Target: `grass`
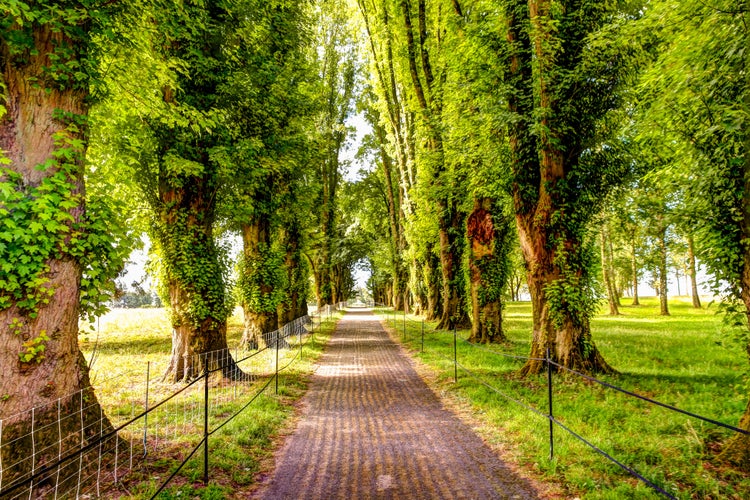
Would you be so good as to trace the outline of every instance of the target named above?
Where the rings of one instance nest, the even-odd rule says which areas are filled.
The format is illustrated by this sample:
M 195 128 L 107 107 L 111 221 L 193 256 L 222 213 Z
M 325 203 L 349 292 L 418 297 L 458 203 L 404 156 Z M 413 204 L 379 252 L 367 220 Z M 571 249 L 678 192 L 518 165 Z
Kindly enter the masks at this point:
M 542 477 L 563 485 L 564 495 L 595 499 L 662 498 L 657 493 L 558 427 L 554 428 L 554 459 L 549 459 L 549 421 L 489 389 L 479 381 L 546 414 L 548 404 L 546 375 L 521 378 L 516 374 L 523 361 L 506 358 L 465 342 L 470 332 L 458 331 L 457 360 L 471 372 L 459 371 L 459 382 L 453 385 L 453 334 L 434 331 L 434 324 L 425 325 L 425 351 L 421 354 L 421 325 L 418 318 L 409 316 L 404 336 L 402 316 L 395 323 L 398 338 L 403 339 L 423 362 L 439 371 L 438 382 L 443 390 L 471 405 L 474 414 L 481 420 L 485 437 L 516 450 L 518 461 Z M 725 328 L 713 309 L 695 310 L 685 298 L 671 301 L 671 317 L 659 317 L 657 300 L 646 298 L 641 306 L 624 306 L 617 318 L 599 314 L 592 322 L 593 339 L 607 361 L 620 373 L 599 378 L 605 382 L 731 425 L 736 425 L 747 404 L 747 360 L 741 348 L 727 341 Z M 677 498 L 750 498 L 750 475 L 715 461 L 716 452 L 732 432 L 656 406 L 571 375 L 553 375 L 553 408 L 556 419 Z M 513 355 L 526 356 L 530 348 L 531 313 L 530 304 L 514 303 L 507 306 L 504 326 L 510 342 L 487 348 Z
M 280 374 L 277 396 L 274 383 L 263 390 L 273 373 L 275 350 L 269 350 L 240 364 L 244 372 L 259 375 L 254 381 L 233 384 L 218 380 L 210 380 L 210 429 L 216 429 L 232 415 L 238 415 L 209 438 L 209 486 L 203 487 L 203 453 L 201 449 L 190 459 L 158 498 L 198 498 L 208 500 L 224 498 L 244 498 L 253 485 L 263 462 L 269 459 L 274 441 L 284 429 L 293 413 L 294 405 L 304 392 L 308 377 L 340 315 L 334 315 L 329 322 L 324 319 L 311 342 L 309 335 L 301 356 Z M 97 396 L 110 419 L 116 426 L 143 410 L 148 366 L 150 373 L 148 385 L 151 404 L 182 388 L 185 384 L 171 384 L 160 380 L 166 368 L 171 348 L 171 334 L 167 317 L 162 309 L 114 310 L 94 325 L 82 325 L 79 341 L 85 356 L 92 364 L 91 376 Z M 149 455 L 120 485 L 119 490 L 107 495 L 122 498 L 150 498 L 159 486 L 202 439 L 203 387 L 202 381 L 150 415 L 148 424 L 150 447 Z M 241 310 L 237 310 L 229 320 L 227 340 L 237 359 L 249 354 L 234 350 L 242 334 Z M 138 444 L 142 438 L 144 426 L 142 419 L 120 433 L 122 437 Z M 280 364 L 283 368 L 298 353 L 298 349 L 281 350 Z M 257 398 L 245 410 L 241 409 L 257 394 Z

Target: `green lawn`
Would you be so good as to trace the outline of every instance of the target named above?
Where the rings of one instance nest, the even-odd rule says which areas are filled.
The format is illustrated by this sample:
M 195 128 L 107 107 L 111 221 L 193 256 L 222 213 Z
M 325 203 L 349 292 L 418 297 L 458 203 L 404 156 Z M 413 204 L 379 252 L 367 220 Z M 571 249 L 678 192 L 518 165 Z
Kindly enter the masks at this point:
M 592 324 L 594 339 L 605 358 L 620 374 L 600 378 L 606 382 L 697 414 L 735 426 L 747 403 L 746 371 L 749 366 L 740 346 L 728 340 L 732 337 L 713 308 L 697 310 L 684 298 L 670 301 L 671 317 L 658 317 L 658 302 L 647 298 L 642 306 L 622 306 L 622 316 L 597 315 Z M 504 358 L 463 341 L 469 332 L 459 330 L 458 361 L 472 372 L 459 371 L 459 384 L 453 384 L 453 339 L 450 333 L 434 332 L 434 325 L 426 325 L 425 352 L 420 354 L 420 323 L 417 317 L 408 317 L 406 339 L 412 349 L 425 363 L 441 370 L 441 384 L 456 396 L 470 402 L 477 416 L 483 421 L 487 435 L 518 450 L 518 460 L 548 479 L 563 483 L 565 494 L 593 499 L 661 498 L 640 482 L 559 428 L 555 428 L 555 458 L 549 460 L 549 421 L 482 385 L 477 379 L 545 413 L 548 405 L 546 376 L 519 378 L 516 373 L 523 361 Z M 650 404 L 571 375 L 554 375 L 553 386 L 554 415 L 565 425 L 678 498 L 750 498 L 750 475 L 716 463 L 715 452 L 732 432 Z M 530 351 L 531 308 L 529 303 L 512 303 L 506 309 L 504 326 L 510 342 L 488 348 L 522 357 Z M 398 318 L 398 338 L 403 338 L 403 318 Z

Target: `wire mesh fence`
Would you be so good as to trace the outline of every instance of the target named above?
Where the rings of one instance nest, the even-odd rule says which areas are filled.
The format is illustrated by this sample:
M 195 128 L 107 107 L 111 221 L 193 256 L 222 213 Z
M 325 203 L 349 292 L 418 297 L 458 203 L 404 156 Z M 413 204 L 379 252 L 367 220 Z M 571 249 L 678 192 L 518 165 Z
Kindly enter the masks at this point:
M 672 499 L 676 498 L 670 491 L 648 478 L 634 467 L 609 453 L 573 429 L 573 424 L 565 423 L 554 415 L 554 380 L 553 373 L 571 375 L 637 400 L 676 413 L 740 434 L 750 435 L 750 431 L 655 400 L 561 365 L 553 360 L 548 349 L 544 358 L 535 358 L 510 354 L 478 344 L 470 342 L 454 331 L 432 331 L 427 334 L 429 340 L 436 342 L 444 348 L 452 348 L 451 356 L 446 356 L 437 351 L 431 352 L 447 366 L 453 369 L 455 383 L 459 378 L 459 372 L 472 379 L 494 393 L 532 413 L 549 421 L 549 458 L 554 458 L 555 442 L 554 428 L 559 428 L 662 496 Z M 531 360 L 544 362 L 546 367 L 546 386 L 538 389 L 545 391 L 546 408 L 540 407 L 518 395 L 512 395 L 489 382 L 486 368 L 481 371 L 460 362 L 458 345 L 464 348 L 480 351 L 489 356 L 505 359 L 509 363 L 525 362 Z M 401 330 L 403 343 L 419 342 L 421 351 L 425 352 L 425 329 L 424 320 L 420 320 L 420 325 L 409 333 L 408 322 L 415 322 L 402 311 L 396 311 L 382 304 L 373 304 L 383 309 L 378 311 L 383 317 L 387 324 L 397 332 Z M 418 331 L 419 335 L 414 335 L 414 330 Z
M 91 373 L 94 386 L 60 399 L 46 406 L 33 408 L 0 420 L 0 499 L 41 498 L 90 498 L 108 496 L 117 488 L 126 492 L 130 484 L 169 476 L 159 489 L 163 488 L 202 445 L 207 450 L 208 436 L 220 428 L 242 411 L 275 381 L 278 392 L 278 373 L 302 356 L 302 349 L 313 336 L 322 319 L 330 318 L 340 305 L 323 307 L 317 313 L 299 318 L 264 336 L 265 346 L 253 351 L 243 351 L 240 347 L 199 354 L 186 362 L 203 368 L 200 374 L 185 383 L 172 383 L 159 376 L 167 371 L 167 361 L 144 361 L 142 370 L 131 370 L 118 373 Z M 115 389 L 97 395 L 96 388 L 104 385 Z

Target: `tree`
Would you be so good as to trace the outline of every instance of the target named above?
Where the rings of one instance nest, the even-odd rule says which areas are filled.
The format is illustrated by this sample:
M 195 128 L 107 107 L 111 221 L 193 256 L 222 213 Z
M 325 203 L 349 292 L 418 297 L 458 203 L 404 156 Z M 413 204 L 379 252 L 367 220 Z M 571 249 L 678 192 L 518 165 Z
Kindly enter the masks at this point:
M 684 186 L 700 217 L 694 236 L 700 258 L 716 278 L 713 288 L 724 296 L 726 309 L 735 322 L 747 328 L 750 309 L 750 158 L 748 151 L 750 136 L 747 118 L 750 114 L 750 53 L 746 50 L 750 36 L 750 3 L 723 0 L 709 3 L 695 1 L 681 2 L 666 1 L 655 4 L 649 15 L 654 31 L 658 33 L 661 46 L 660 56 L 645 80 L 650 98 L 647 103 L 650 118 L 669 134 L 680 155 L 690 158 L 690 183 Z M 750 436 L 738 434 L 727 442 L 720 457 L 746 469 L 750 463 Z M 738 426 L 750 431 L 750 402 Z
M 324 3 L 317 41 L 321 52 L 319 87 L 317 91 L 320 101 L 317 117 L 314 143 L 318 153 L 312 160 L 316 164 L 318 188 L 316 195 L 318 234 L 314 241 L 314 254 L 310 259 L 315 285 L 315 291 L 318 307 L 336 303 L 343 299 L 342 291 L 335 286 L 341 282 L 343 268 L 332 263 L 334 256 L 334 245 L 341 239 L 336 220 L 338 191 L 342 176 L 341 170 L 342 164 L 341 155 L 349 133 L 346 122 L 352 111 L 357 70 L 356 55 L 351 28 L 347 23 L 347 6 L 339 0 L 331 0 Z
M 302 89 L 311 77 L 312 70 L 308 61 L 310 42 L 308 32 L 309 17 L 308 6 L 294 2 L 254 2 L 248 3 L 247 18 L 238 31 L 241 42 L 236 50 L 236 58 L 246 62 L 232 74 L 221 90 L 222 98 L 227 101 L 234 141 L 224 149 L 235 173 L 224 210 L 230 226 L 239 230 L 243 244 L 242 257 L 238 266 L 239 276 L 237 290 L 244 314 L 245 326 L 241 344 L 253 348 L 266 343 L 266 336 L 293 315 L 302 311 L 299 302 L 306 300 L 305 287 L 300 288 L 301 277 L 296 274 L 295 268 L 299 267 L 302 232 L 298 215 L 286 215 L 279 212 L 282 207 L 294 214 L 299 205 L 298 186 L 302 177 L 310 173 L 306 165 L 309 154 L 301 120 L 312 115 L 313 109 Z M 283 231 L 281 220 L 289 221 L 289 230 Z M 283 305 L 288 297 L 294 304 Z
M 0 7 L 0 91 L 0 270 L 0 341 L 4 347 L 0 356 L 3 375 L 0 385 L 0 418 L 3 423 L 2 459 L 4 487 L 31 473 L 32 419 L 28 410 L 35 407 L 34 431 L 58 421 L 59 412 L 80 414 L 80 418 L 60 420 L 52 433 L 34 433 L 36 447 L 35 464 L 55 460 L 60 452 L 57 443 L 67 452 L 111 429 L 91 387 L 87 366 L 77 342 L 79 316 L 102 313 L 103 305 L 128 252 L 122 245 L 124 231 L 107 201 L 94 193 L 87 195 L 85 187 L 88 113 L 97 80 L 98 54 L 93 40 L 113 21 L 118 11 L 107 2 L 85 1 L 49 5 L 44 2 L 4 2 Z M 35 482 L 30 495 L 45 495 L 45 478 Z
M 149 232 L 158 272 L 158 289 L 163 302 L 168 308 L 173 329 L 171 362 L 164 377 L 176 381 L 193 378 L 208 368 L 220 368 L 226 377 L 242 376 L 226 349 L 226 319 L 233 305 L 225 287 L 228 268 L 215 236 L 218 205 L 234 167 L 223 152 L 231 139 L 226 120 L 226 102 L 221 99 L 221 87 L 242 63 L 233 58 L 238 26 L 243 17 L 238 11 L 246 5 L 240 1 L 231 5 L 165 4 L 155 2 L 131 19 L 130 45 L 126 49 L 131 58 L 119 58 L 113 52 L 109 91 L 118 103 L 123 147 L 121 152 L 149 209 Z M 207 356 L 212 351 L 223 351 L 222 356 Z
M 532 358 L 543 358 L 548 348 L 554 361 L 566 367 L 589 372 L 608 372 L 612 370 L 596 348 L 591 337 L 589 318 L 595 309 L 596 301 L 590 269 L 592 255 L 586 243 L 586 232 L 592 217 L 599 210 L 601 201 L 609 191 L 627 177 L 628 166 L 617 153 L 619 146 L 615 135 L 619 121 L 617 113 L 625 96 L 622 92 L 633 66 L 633 54 L 637 49 L 623 32 L 628 26 L 628 17 L 613 4 L 516 0 L 505 3 L 508 43 L 505 55 L 508 110 L 513 117 L 508 126 L 512 169 L 512 190 L 519 236 L 527 265 L 528 281 L 533 307 L 533 325 Z M 544 369 L 544 362 L 530 361 L 522 369 L 523 374 L 536 373 Z

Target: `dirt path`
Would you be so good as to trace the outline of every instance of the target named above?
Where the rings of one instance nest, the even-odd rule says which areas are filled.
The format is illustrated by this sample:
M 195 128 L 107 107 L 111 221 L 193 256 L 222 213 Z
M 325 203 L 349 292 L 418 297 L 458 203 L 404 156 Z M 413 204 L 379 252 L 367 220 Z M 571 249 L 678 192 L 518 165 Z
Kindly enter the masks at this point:
M 256 493 L 263 499 L 455 498 L 470 499 L 505 498 L 538 498 L 538 494 L 527 481 L 517 476 L 460 420 L 442 406 L 438 398 L 417 374 L 405 354 L 387 335 L 379 322 L 369 311 L 350 312 L 340 322 L 321 360 L 302 403 L 303 413 L 297 428 L 288 438 L 276 458 L 276 469 Z

